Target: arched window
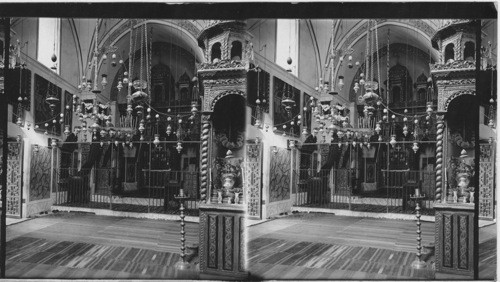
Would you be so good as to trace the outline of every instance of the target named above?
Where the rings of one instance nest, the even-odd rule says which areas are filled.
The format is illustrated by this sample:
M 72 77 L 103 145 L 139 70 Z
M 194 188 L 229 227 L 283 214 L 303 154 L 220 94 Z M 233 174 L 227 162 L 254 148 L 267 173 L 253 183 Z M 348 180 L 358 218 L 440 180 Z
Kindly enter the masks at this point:
M 464 60 L 470 61 L 474 61 L 475 57 L 475 45 L 474 43 L 469 41 L 470 42 L 466 42 L 464 46 Z
M 170 68 L 166 65 L 160 63 L 151 68 L 151 80 L 152 96 L 151 98 L 153 103 L 157 106 L 165 106 L 169 105 L 175 101 L 175 92 L 174 85 L 175 87 L 174 79 L 171 74 Z
M 402 89 L 398 86 L 396 86 L 392 88 L 392 98 L 393 98 L 391 102 L 396 103 L 402 101 L 401 90 Z
M 418 91 L 417 96 L 417 100 L 420 101 L 425 101 L 426 99 L 426 92 L 427 92 L 425 88 L 420 88 Z
M 212 62 L 216 59 L 220 60 L 221 58 L 221 43 L 218 42 L 212 45 L 211 56 L 211 60 Z
M 445 63 L 449 61 L 450 60 L 454 60 L 454 45 L 452 42 L 445 47 Z
M 235 60 L 237 61 L 241 60 L 242 52 L 242 45 L 240 41 L 234 41 L 232 42 L 231 53 L 231 60 Z

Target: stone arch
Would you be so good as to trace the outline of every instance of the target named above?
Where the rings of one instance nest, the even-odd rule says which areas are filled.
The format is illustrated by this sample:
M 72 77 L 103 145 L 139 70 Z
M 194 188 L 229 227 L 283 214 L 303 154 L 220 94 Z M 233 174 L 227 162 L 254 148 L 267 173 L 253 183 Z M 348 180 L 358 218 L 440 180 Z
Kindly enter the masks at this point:
M 212 62 L 216 59 L 217 59 L 221 60 L 222 56 L 221 44 L 220 42 L 216 42 L 211 46 L 210 53 L 210 62 Z
M 233 40 L 231 44 L 230 57 L 231 60 L 241 60 L 242 56 L 242 45 L 241 41 L 237 40 Z
M 445 47 L 444 52 L 444 62 L 447 63 L 451 58 L 451 60 L 455 60 L 455 53 L 454 49 L 455 47 L 453 43 L 450 43 Z
M 129 36 L 129 31 L 131 23 L 135 28 L 145 22 L 148 24 L 156 24 L 171 29 L 176 29 L 182 33 L 184 39 L 193 50 L 193 54 L 197 61 L 204 61 L 203 51 L 198 47 L 197 38 L 201 32 L 200 29 L 193 20 L 173 20 L 141 19 L 125 19 L 120 21 L 105 34 L 104 33 L 99 42 L 99 47 L 115 45 L 125 36 Z M 89 48 L 87 57 L 90 58 L 94 48 Z
M 467 41 L 464 45 L 463 58 L 464 60 L 473 61 L 474 61 L 475 57 L 475 43 L 471 41 Z
M 443 109 L 444 111 L 448 111 L 448 107 L 451 102 L 458 97 L 465 95 L 471 95 L 475 96 L 476 95 L 475 90 L 461 90 L 456 92 L 455 92 L 448 97 L 444 102 Z
M 220 93 L 214 97 L 212 101 L 210 103 L 210 111 L 213 111 L 216 103 L 222 98 L 229 95 L 239 95 L 245 98 L 245 94 L 243 91 L 237 90 L 229 90 Z

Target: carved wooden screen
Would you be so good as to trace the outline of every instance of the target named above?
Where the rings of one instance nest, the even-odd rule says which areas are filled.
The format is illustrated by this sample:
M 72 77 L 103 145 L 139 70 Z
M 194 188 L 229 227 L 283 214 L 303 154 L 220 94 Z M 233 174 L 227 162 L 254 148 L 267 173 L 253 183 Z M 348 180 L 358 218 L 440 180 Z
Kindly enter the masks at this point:
M 38 200 L 46 199 L 50 198 L 50 185 L 51 163 L 51 156 L 52 150 L 44 146 L 40 146 L 37 152 L 32 145 L 31 161 L 30 172 L 30 181 L 29 200 L 30 202 Z
M 270 148 L 271 150 L 270 176 L 269 191 L 269 202 L 275 202 L 290 199 L 290 184 L 291 162 L 291 155 L 290 151 L 285 148 Z
M 494 201 L 495 197 L 494 192 L 495 188 L 494 179 L 495 175 L 494 168 L 494 149 L 492 145 L 488 144 L 480 144 L 480 152 L 479 165 L 480 169 L 479 174 L 479 217 L 483 219 L 494 219 Z
M 246 193 L 247 215 L 251 218 L 261 219 L 262 187 L 262 144 L 261 143 L 257 144 L 247 144 L 245 148 L 246 148 L 246 156 L 244 172 L 245 172 L 244 179 L 244 185 L 246 189 Z
M 21 217 L 22 186 L 22 143 L 13 142 L 9 142 L 8 145 L 7 175 L 7 215 Z

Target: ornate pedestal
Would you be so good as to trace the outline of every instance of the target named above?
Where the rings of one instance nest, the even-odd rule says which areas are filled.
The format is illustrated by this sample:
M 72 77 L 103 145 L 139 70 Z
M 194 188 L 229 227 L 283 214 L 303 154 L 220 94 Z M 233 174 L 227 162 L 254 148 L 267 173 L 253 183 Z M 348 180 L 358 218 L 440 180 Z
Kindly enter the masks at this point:
M 457 203 L 455 204 L 437 203 L 434 205 L 435 211 L 435 220 L 436 262 L 436 271 L 440 272 L 473 277 L 474 273 L 474 229 L 474 205 Z
M 200 279 L 239 280 L 245 279 L 249 276 L 246 270 L 245 240 L 244 236 L 245 222 L 244 224 L 245 216 L 246 206 L 233 204 L 201 204 L 199 208 L 200 210 L 200 248 L 199 252 L 200 262 Z

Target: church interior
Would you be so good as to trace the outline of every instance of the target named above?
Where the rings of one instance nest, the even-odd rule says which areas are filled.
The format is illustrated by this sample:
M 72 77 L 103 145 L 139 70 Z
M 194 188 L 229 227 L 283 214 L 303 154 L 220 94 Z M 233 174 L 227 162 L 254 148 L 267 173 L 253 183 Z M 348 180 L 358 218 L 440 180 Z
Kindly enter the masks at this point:
M 176 255 L 154 254 L 164 260 L 153 269 L 169 264 L 175 269 L 149 275 L 153 267 L 133 271 L 126 266 L 110 277 L 135 278 L 280 279 L 284 275 L 290 279 L 496 279 L 496 254 L 496 212 L 497 34 L 497 19 L 309 19 L 253 18 L 242 20 L 210 19 L 15 17 L 1 19 L 1 49 L 2 135 L 2 232 L 3 278 L 32 277 L 27 270 L 62 262 L 61 255 L 35 249 L 29 258 L 26 248 L 42 242 L 14 236 L 24 224 L 56 217 L 59 223 L 81 218 L 87 222 L 110 222 L 122 216 L 135 231 L 114 231 L 116 238 L 131 235 L 117 244 L 142 247 L 142 238 L 162 233 L 162 225 L 168 226 L 168 240 L 154 247 Z M 78 272 L 40 270 L 39 275 L 58 279 L 75 272 L 78 278 L 110 278 L 81 271 L 84 259 L 68 267 Z M 396 248 L 378 240 L 390 233 L 398 234 Z M 371 268 L 371 249 L 377 248 L 378 261 L 387 260 L 387 264 Z M 358 233 L 335 233 L 342 225 L 360 229 Z M 34 266 L 30 260 L 41 253 L 48 254 Z M 355 237 L 363 233 L 376 244 Z M 56 235 L 57 229 L 35 233 Z M 52 250 L 67 248 L 54 242 Z M 398 263 L 389 265 L 395 251 Z

